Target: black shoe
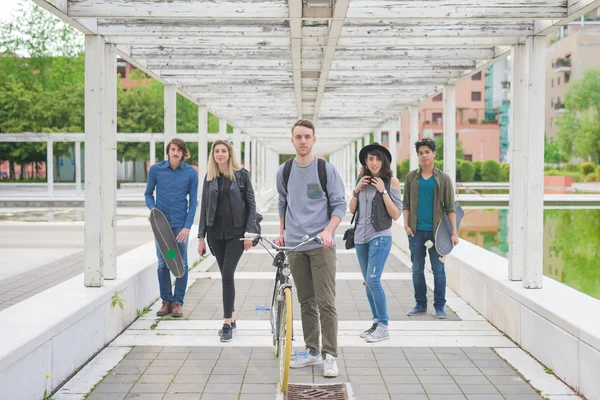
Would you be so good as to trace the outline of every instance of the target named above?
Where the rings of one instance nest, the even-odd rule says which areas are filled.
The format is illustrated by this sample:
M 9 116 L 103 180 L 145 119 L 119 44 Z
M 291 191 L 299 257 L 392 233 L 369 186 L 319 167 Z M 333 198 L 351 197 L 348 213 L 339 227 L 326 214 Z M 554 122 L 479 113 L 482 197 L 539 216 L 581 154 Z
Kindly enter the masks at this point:
M 232 330 L 236 330 L 237 328 L 236 321 L 233 321 L 232 326 L 231 324 Z M 218 335 L 221 336 L 222 336 L 222 334 L 223 330 L 221 329 L 218 331 Z
M 232 330 L 233 332 L 232 326 L 228 324 L 224 324 L 222 330 L 222 334 L 220 340 L 222 342 L 228 342 L 232 340 Z

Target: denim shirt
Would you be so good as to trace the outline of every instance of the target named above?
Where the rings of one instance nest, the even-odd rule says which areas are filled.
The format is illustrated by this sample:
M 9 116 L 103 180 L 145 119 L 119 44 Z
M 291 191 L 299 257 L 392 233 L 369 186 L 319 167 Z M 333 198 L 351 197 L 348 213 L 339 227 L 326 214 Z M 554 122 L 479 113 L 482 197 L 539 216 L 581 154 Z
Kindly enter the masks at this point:
M 182 161 L 177 168 L 173 169 L 168 160 L 166 160 L 155 164 L 150 167 L 145 194 L 145 201 L 148 209 L 157 208 L 164 213 L 172 228 L 176 228 L 183 227 L 188 229 L 192 226 L 197 206 L 198 180 L 197 170 Z M 156 202 L 154 195 L 155 188 L 156 190 Z M 188 194 L 189 196 L 189 206 L 188 203 Z

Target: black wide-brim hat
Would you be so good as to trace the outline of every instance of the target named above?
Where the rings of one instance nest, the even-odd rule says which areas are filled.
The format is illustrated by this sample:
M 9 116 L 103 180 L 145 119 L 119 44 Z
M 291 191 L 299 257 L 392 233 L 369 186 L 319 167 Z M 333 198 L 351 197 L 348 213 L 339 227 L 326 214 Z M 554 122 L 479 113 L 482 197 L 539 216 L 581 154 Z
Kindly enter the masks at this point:
M 359 154 L 359 160 L 362 165 L 366 167 L 366 159 L 368 154 L 374 150 L 380 150 L 387 158 L 391 165 L 392 158 L 391 154 L 388 149 L 377 142 L 364 146 L 360 151 Z

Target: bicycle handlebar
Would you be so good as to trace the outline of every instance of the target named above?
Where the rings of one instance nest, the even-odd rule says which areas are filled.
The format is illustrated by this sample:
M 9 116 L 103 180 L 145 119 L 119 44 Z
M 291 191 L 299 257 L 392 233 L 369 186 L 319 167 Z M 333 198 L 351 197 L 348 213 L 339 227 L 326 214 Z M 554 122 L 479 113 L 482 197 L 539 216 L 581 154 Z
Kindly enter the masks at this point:
M 305 236 L 300 244 L 294 247 L 279 246 L 269 239 L 257 233 L 245 232 L 243 237 L 247 240 L 253 240 L 257 239 L 261 240 L 264 239 L 271 247 L 277 251 L 286 251 L 290 252 L 295 250 L 300 247 L 313 241 L 319 244 L 323 244 L 322 240 L 319 236 L 311 237 Z

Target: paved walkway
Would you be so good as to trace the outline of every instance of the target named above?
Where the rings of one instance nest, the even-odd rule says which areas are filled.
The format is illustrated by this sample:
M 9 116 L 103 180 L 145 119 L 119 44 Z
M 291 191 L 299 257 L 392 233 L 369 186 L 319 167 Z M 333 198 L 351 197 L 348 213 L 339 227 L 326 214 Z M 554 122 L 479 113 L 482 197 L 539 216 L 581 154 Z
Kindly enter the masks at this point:
M 205 272 L 195 270 L 191 272 L 183 319 L 154 317 L 161 301 L 156 302 L 149 313 L 135 322 L 82 371 L 83 377 L 76 377 L 65 385 L 53 398 L 60 400 L 77 398 L 75 393 L 87 393 L 94 382 L 99 382 L 89 395 L 89 400 L 157 399 L 166 400 L 233 399 L 244 400 L 277 398 L 277 360 L 273 354 L 268 313 L 256 308 L 268 304 L 274 271 L 266 251 L 255 248 L 243 256 L 236 274 L 236 302 L 238 326 L 231 343 L 220 343 L 217 332 L 222 323 L 221 282 L 216 266 L 212 266 Z M 345 383 L 354 399 L 468 400 L 532 400 L 541 398 L 531 386 L 493 350 L 498 349 L 514 349 L 515 345 L 475 312 L 463 300 L 448 291 L 448 320 L 435 320 L 432 309 L 423 316 L 408 318 L 405 312 L 413 306 L 413 294 L 410 270 L 406 265 L 406 255 L 394 248 L 387 265 L 384 280 L 390 314 L 391 340 L 371 345 L 358 337 L 358 333 L 370 325 L 370 313 L 354 251 L 338 250 L 337 277 L 337 303 L 339 320 L 339 376 L 334 379 L 323 378 L 321 366 L 291 370 L 290 384 L 318 384 Z M 304 348 L 298 303 L 294 300 L 294 317 L 295 351 Z M 263 231 L 274 233 L 277 229 L 275 211 L 271 210 L 265 216 Z M 340 231 L 348 227 L 346 220 Z M 432 293 L 430 289 L 428 294 L 431 303 Z

